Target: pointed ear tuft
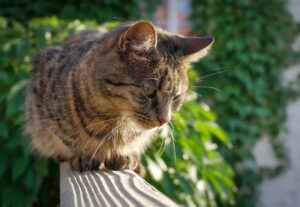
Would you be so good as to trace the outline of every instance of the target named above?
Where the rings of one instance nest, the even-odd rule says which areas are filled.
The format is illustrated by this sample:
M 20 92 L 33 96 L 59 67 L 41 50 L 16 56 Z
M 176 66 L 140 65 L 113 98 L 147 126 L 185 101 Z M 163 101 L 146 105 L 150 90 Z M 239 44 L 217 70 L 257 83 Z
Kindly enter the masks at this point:
M 125 32 L 124 32 L 120 38 L 119 43 L 119 48 L 123 51 L 130 49 L 138 51 L 143 51 L 141 50 L 147 51 L 152 48 L 155 48 L 157 44 L 157 34 L 155 29 L 152 23 L 146 21 L 142 21 L 137 23 L 132 26 Z
M 213 43 L 214 42 L 214 38 L 210 37 L 180 37 L 178 43 L 179 41 L 179 46 L 182 51 L 183 57 L 189 59 L 187 60 L 193 62 L 198 60 L 204 56 L 207 55 L 209 49 Z

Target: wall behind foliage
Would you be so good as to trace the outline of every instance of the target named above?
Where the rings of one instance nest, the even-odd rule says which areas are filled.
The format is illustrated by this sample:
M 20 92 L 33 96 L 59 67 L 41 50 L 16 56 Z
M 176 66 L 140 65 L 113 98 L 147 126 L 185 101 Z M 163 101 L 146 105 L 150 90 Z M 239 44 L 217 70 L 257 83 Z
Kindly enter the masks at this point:
M 287 9 L 287 0 L 262 0 L 258 1 L 244 0 L 211 1 L 207 0 L 193 0 L 193 14 L 191 18 L 196 32 L 204 36 L 211 35 L 215 37 L 215 43 L 209 58 L 197 64 L 196 69 L 199 73 L 202 87 L 214 87 L 223 91 L 202 88 L 198 89 L 204 99 L 211 104 L 213 109 L 217 112 L 221 124 L 229 134 L 233 145 L 231 150 L 223 149 L 222 153 L 228 162 L 232 164 L 236 175 L 235 180 L 238 190 L 236 194 L 236 206 L 243 207 L 256 207 L 256 197 L 258 193 L 258 184 L 263 176 L 275 176 L 288 166 L 288 160 L 284 146 L 279 138 L 280 132 L 285 129 L 286 114 L 285 110 L 291 91 L 282 85 L 283 71 L 293 58 L 292 44 L 297 34 L 297 27 Z M 252 152 L 253 145 L 264 134 L 270 136 L 273 147 L 280 164 L 275 170 L 261 169 L 256 165 Z M 201 76 L 207 77 L 201 81 Z M 205 75 L 216 73 L 212 76 Z
M 69 0 L 65 1 L 61 0 L 44 1 L 40 0 L 0 0 L 0 16 L 19 21 L 25 23 L 31 19 L 37 17 L 51 16 L 55 15 L 63 19 L 73 20 L 75 19 L 88 20 L 92 19 L 98 22 L 111 21 L 122 21 L 135 20 L 144 17 L 149 18 L 161 0 L 125 0 L 127 1 L 119 0 L 99 0 L 87 1 Z

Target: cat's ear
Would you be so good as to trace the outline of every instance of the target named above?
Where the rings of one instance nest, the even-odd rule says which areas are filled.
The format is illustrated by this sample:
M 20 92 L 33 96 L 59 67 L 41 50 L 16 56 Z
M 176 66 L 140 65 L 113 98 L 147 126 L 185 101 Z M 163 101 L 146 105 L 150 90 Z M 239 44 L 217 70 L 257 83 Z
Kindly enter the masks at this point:
M 137 23 L 130 27 L 127 31 L 123 33 L 119 40 L 119 47 L 122 51 L 131 50 L 139 51 L 139 52 L 143 51 L 147 51 L 151 49 L 156 47 L 157 43 L 157 33 L 152 23 L 146 21 L 142 21 Z
M 181 55 L 182 53 L 183 58 L 187 59 L 187 61 L 194 62 L 207 55 L 208 51 L 213 43 L 214 42 L 214 38 L 210 37 L 179 37 L 176 42 L 182 52 Z

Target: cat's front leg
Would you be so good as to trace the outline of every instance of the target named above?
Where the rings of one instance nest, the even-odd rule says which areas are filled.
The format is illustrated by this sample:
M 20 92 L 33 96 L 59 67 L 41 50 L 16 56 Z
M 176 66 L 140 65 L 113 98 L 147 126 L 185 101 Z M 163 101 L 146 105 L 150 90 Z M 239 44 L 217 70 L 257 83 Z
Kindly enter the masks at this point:
M 99 170 L 100 164 L 100 162 L 91 158 L 91 156 L 83 155 L 78 155 L 71 158 L 70 163 L 71 166 L 73 170 L 82 172 L 85 171 L 90 171 Z
M 110 170 L 121 170 L 126 169 L 131 170 L 135 172 L 141 176 L 144 177 L 145 173 L 145 171 L 144 167 L 141 162 L 139 156 L 134 154 L 135 155 L 125 156 L 115 156 L 112 158 L 104 162 L 105 167 Z

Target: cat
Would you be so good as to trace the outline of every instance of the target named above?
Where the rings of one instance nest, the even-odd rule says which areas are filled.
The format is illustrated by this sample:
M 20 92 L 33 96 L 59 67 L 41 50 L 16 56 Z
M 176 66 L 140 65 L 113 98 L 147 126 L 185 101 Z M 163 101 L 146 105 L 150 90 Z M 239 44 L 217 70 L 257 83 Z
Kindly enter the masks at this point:
M 159 128 L 163 127 L 170 121 L 172 112 L 178 111 L 183 103 L 188 89 L 188 77 L 187 72 L 190 63 L 197 60 L 206 55 L 214 40 L 209 37 L 186 37 L 169 33 L 155 26 L 149 21 L 138 21 L 119 25 L 109 31 L 103 29 L 95 30 L 88 30 L 70 37 L 60 45 L 46 48 L 37 54 L 33 62 L 34 67 L 27 91 L 25 107 L 26 131 L 30 135 L 33 148 L 40 154 L 58 161 L 69 161 L 73 169 L 79 171 L 105 169 L 113 170 L 130 169 L 143 176 L 145 171 L 140 161 L 140 155 L 151 142 L 151 137 Z

